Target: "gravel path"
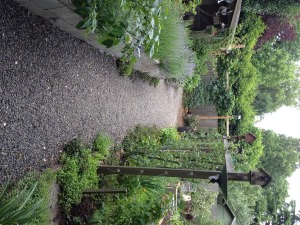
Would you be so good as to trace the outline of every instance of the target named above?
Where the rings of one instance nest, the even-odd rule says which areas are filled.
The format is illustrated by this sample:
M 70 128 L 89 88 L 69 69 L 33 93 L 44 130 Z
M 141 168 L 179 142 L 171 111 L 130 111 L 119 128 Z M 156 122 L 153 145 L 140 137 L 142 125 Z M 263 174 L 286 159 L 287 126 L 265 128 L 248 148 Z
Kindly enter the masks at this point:
M 114 59 L 102 53 L 85 43 L 60 30 L 47 21 L 30 13 L 24 8 L 9 0 L 0 0 L 0 185 L 10 176 L 16 179 L 29 171 L 42 169 L 48 167 L 57 162 L 63 145 L 75 137 L 79 137 L 90 142 L 99 132 L 106 132 L 116 140 L 121 140 L 128 130 L 139 124 L 163 127 L 176 126 L 177 116 L 181 103 L 182 90 L 161 83 L 156 89 L 140 81 L 134 83 L 129 79 L 120 76 L 116 67 Z

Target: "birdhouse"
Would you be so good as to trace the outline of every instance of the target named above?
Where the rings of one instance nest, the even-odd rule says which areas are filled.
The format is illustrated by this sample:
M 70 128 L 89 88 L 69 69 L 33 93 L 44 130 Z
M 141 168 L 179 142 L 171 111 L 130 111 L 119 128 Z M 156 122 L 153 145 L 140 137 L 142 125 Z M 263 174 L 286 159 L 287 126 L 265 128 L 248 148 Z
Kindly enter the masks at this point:
M 250 144 L 251 143 L 257 139 L 255 135 L 252 133 L 250 132 L 243 135 L 239 136 L 234 136 L 230 139 L 235 142 L 236 142 L 240 140 L 243 140 Z
M 257 139 L 255 135 L 250 132 L 244 135 L 244 139 L 247 143 L 251 143 Z
M 270 180 L 271 182 L 271 177 L 262 169 L 257 170 L 259 171 L 251 171 L 250 174 L 250 183 L 253 185 L 259 185 L 263 187 L 264 187 L 269 184 Z

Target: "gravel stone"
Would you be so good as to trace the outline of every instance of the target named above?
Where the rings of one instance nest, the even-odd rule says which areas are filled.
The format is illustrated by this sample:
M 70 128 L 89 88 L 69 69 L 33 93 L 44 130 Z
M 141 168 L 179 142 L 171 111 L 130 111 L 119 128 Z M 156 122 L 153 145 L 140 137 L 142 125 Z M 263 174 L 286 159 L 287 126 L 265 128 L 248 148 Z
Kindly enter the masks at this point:
M 62 31 L 46 20 L 33 14 L 23 7 L 9 0 L 0 0 L 0 7 L 0 152 L 0 185 L 10 177 L 14 179 L 19 178 L 29 171 L 44 169 L 58 162 L 63 145 L 75 137 L 91 142 L 99 132 L 104 132 L 113 137 L 115 141 L 120 141 L 129 130 L 140 124 L 145 125 L 155 125 L 159 127 L 165 127 L 176 126 L 178 112 L 181 105 L 182 89 L 162 84 L 155 88 L 141 81 L 133 82 L 129 79 L 119 75 L 114 58 L 108 56 L 84 42 Z

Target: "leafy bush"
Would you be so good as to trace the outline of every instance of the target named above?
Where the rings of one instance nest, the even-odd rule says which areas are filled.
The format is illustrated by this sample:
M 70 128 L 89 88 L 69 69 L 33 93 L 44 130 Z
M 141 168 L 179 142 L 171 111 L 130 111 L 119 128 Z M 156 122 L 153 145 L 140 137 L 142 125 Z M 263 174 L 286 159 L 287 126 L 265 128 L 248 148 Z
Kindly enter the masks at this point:
M 76 12 L 83 16 L 84 19 L 77 26 L 77 28 L 84 29 L 91 33 L 95 33 L 98 37 L 99 42 L 109 48 L 116 45 L 121 44 L 122 51 L 123 55 L 121 61 L 125 62 L 130 65 L 132 64 L 134 57 L 134 50 L 140 52 L 142 46 L 150 49 L 150 59 L 152 56 L 155 49 L 158 45 L 160 30 L 161 30 L 160 19 L 160 1 L 150 0 L 146 1 L 142 0 L 130 1 L 132 0 L 120 0 L 112 1 L 108 0 L 100 1 L 76 0 L 74 1 L 78 8 Z M 128 69 L 132 66 L 127 66 L 124 74 L 128 75 L 130 74 Z
M 201 76 L 198 74 L 194 74 L 193 76 L 189 77 L 185 80 L 184 87 L 184 91 L 187 93 L 191 93 L 199 84 L 201 80 Z
M 179 135 L 176 128 L 163 128 L 161 129 L 160 130 L 160 143 L 163 145 L 167 145 L 175 142 L 179 139 Z
M 31 221 L 47 208 L 42 207 L 43 205 L 43 200 L 42 198 L 36 201 L 31 204 L 29 202 L 37 186 L 36 182 L 32 187 L 28 189 L 26 185 L 16 196 L 11 196 L 7 199 L 5 199 L 8 189 L 8 182 L 4 187 L 4 188 L 0 194 L 0 224 L 5 225 L 19 224 L 21 225 L 29 223 Z
M 129 190 L 126 196 L 122 195 L 118 195 L 114 200 L 110 199 L 104 202 L 102 207 L 94 213 L 91 223 L 100 225 L 105 224 L 117 224 L 115 225 L 132 224 L 132 225 L 139 224 L 144 225 L 157 222 L 162 216 L 169 202 L 169 197 L 164 194 L 165 189 L 164 188 L 165 183 L 162 178 L 154 178 L 134 176 L 123 176 L 118 179 L 120 183 L 121 187 L 125 187 Z
M 134 150 L 145 149 L 156 149 L 160 147 L 159 143 L 160 135 L 158 129 L 154 127 L 146 127 L 138 126 L 124 138 L 122 144 L 125 152 L 136 151 Z
M 233 110 L 235 105 L 235 98 L 234 94 L 231 90 L 227 90 L 225 81 L 219 78 L 218 80 L 214 82 L 211 86 L 212 87 L 210 93 L 210 101 L 215 103 L 216 107 L 217 105 L 218 114 L 221 115 L 232 115 Z
M 99 133 L 94 142 L 94 149 L 102 155 L 104 156 L 108 156 L 109 152 L 109 148 L 110 149 L 112 145 L 112 141 L 110 137 L 107 135 Z
M 62 170 L 57 174 L 57 180 L 60 186 L 62 191 L 60 195 L 60 203 L 67 214 L 71 208 L 72 204 L 79 204 L 81 200 L 83 190 L 87 188 L 94 188 L 98 186 L 99 179 L 97 174 L 97 170 L 99 163 L 99 161 L 105 158 L 101 153 L 94 153 L 89 149 L 84 148 L 80 148 L 75 151 L 80 154 L 72 155 L 65 152 L 61 157 Z
M 287 17 L 292 20 L 294 16 L 299 14 L 299 7 L 300 9 L 299 2 L 296 0 L 285 0 L 284 2 L 280 0 L 267 0 L 263 1 L 257 0 L 246 0 L 244 1 L 243 2 L 243 10 L 244 10 L 248 12 L 254 13 L 262 15 L 267 14 L 272 15 L 276 15 L 282 17 Z
M 234 132 L 238 134 L 243 132 L 248 129 L 248 127 L 252 125 L 255 119 L 255 111 L 253 105 L 254 100 L 257 93 L 258 77 L 258 72 L 252 63 L 252 57 L 254 53 L 254 48 L 265 27 L 261 19 L 253 14 L 246 14 L 241 19 L 241 23 L 237 30 L 237 35 L 247 46 L 243 49 L 236 49 L 231 51 L 231 53 L 219 58 L 217 70 L 220 78 L 224 79 L 226 72 L 230 73 L 230 79 L 229 86 L 235 97 L 235 106 L 232 111 L 234 115 L 242 115 L 242 120 L 238 121 L 236 125 L 236 129 Z M 217 111 L 226 111 L 228 107 L 219 109 Z
M 202 105 L 206 103 L 210 103 L 210 92 L 211 82 L 200 79 L 197 86 L 190 91 L 185 91 L 184 93 L 183 100 L 183 106 L 189 109 L 193 108 L 193 107 Z

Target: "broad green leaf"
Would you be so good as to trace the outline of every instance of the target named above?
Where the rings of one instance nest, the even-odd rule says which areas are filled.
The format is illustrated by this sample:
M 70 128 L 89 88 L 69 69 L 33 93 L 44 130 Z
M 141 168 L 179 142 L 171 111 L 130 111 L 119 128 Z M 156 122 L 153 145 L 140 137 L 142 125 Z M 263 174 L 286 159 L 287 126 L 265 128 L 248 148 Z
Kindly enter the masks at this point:
M 127 28 L 129 25 L 127 21 L 121 21 L 120 24 L 124 29 L 128 29 Z
M 85 17 L 88 16 L 91 9 L 91 7 L 87 6 L 85 7 L 81 7 L 75 10 L 76 13 Z
M 111 31 L 110 35 L 113 37 L 121 38 L 123 35 L 124 37 L 125 31 L 124 27 L 120 26 L 117 26 Z
M 92 24 L 92 18 L 86 18 L 75 26 L 77 27 L 75 28 L 79 29 L 83 29 L 87 27 Z
M 154 53 L 155 48 L 155 44 L 154 46 L 153 44 L 150 50 L 149 57 L 152 58 Z
M 110 47 L 114 46 L 114 40 L 112 39 L 106 39 L 102 41 L 101 44 L 102 44 L 108 48 L 112 48 Z
M 82 29 L 82 27 L 85 23 L 83 20 L 79 22 L 76 26 L 77 29 Z
M 102 44 L 108 48 L 110 48 L 119 44 L 120 43 L 120 39 L 115 38 L 110 36 L 106 36 L 106 37 L 99 38 L 98 41 L 101 45 Z

